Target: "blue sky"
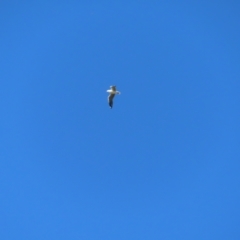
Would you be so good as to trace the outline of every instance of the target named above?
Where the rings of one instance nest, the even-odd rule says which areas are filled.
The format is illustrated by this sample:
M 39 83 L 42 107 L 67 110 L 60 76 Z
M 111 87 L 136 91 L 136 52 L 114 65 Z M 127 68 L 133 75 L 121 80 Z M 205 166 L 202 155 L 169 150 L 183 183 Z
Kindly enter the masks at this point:
M 0 237 L 7 240 L 24 239 L 132 239 L 163 239 L 168 240 L 239 239 L 240 195 L 239 109 L 240 49 L 240 5 L 237 1 L 170 1 L 2 1 L 0 5 L 0 44 L 1 48 L 0 63 L 0 107 L 1 111 L 0 158 Z M 116 85 L 122 94 L 115 98 L 113 110 L 108 107 L 106 91 L 110 85 Z

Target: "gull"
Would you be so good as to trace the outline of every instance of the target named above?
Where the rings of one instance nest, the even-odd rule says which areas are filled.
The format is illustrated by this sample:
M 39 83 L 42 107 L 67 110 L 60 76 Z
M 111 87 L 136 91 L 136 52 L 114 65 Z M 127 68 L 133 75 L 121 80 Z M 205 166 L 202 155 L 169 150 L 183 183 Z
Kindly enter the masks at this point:
M 113 98 L 114 98 L 116 94 L 120 94 L 120 92 L 116 90 L 116 86 L 110 86 L 110 89 L 106 91 L 109 93 L 108 100 L 108 102 L 111 109 L 113 106 Z

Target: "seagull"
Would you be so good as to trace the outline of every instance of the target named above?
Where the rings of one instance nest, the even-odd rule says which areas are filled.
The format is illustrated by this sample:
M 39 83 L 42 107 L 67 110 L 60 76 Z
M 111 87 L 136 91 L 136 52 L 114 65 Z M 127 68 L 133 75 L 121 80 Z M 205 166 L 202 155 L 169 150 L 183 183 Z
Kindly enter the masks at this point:
M 120 94 L 120 92 L 116 90 L 116 86 L 110 86 L 110 89 L 106 91 L 109 93 L 108 100 L 108 102 L 111 109 L 113 106 L 113 99 L 116 94 Z

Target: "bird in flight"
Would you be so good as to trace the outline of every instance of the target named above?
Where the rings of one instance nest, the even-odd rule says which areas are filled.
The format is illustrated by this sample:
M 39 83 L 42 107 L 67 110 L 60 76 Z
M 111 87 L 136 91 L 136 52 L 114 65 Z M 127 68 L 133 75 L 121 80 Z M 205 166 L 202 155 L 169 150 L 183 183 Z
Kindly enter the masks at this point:
M 120 92 L 116 90 L 116 86 L 110 86 L 110 89 L 106 91 L 109 93 L 108 100 L 108 102 L 111 109 L 113 106 L 113 98 L 114 98 L 116 94 L 120 94 Z

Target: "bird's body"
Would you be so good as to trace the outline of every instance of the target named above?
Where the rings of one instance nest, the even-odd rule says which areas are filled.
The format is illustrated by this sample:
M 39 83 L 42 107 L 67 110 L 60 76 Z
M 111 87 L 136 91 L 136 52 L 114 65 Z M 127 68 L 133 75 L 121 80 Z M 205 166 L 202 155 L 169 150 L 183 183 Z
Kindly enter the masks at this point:
M 116 90 L 116 86 L 110 86 L 110 89 L 106 91 L 109 93 L 108 100 L 108 102 L 111 109 L 113 106 L 113 98 L 114 98 L 116 94 L 120 94 L 120 92 Z

